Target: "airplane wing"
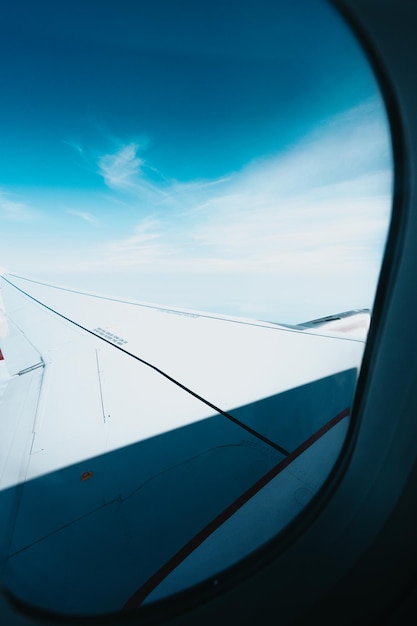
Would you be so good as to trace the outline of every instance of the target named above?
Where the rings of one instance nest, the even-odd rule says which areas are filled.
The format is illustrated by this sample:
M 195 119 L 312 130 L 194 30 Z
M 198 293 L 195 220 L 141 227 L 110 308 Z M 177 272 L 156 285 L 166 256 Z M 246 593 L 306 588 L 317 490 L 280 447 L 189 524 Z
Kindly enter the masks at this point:
M 349 327 L 329 324 L 334 318 L 292 327 L 272 323 L 159 306 L 84 293 L 8 274 L 1 277 L 0 360 L 0 461 L 1 553 L 3 585 L 13 596 L 37 607 L 59 613 L 92 614 L 131 608 L 161 598 L 214 576 L 265 543 L 294 518 L 320 487 L 335 462 L 344 439 L 366 334 L 362 332 L 364 311 L 348 312 Z

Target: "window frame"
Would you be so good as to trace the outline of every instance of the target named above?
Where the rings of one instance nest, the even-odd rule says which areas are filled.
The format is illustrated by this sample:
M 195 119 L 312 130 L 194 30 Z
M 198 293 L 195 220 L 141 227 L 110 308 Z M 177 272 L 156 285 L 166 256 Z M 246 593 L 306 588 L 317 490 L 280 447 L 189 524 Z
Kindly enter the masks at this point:
M 417 292 L 414 287 L 417 268 L 417 247 L 414 240 L 417 228 L 417 120 L 415 105 L 417 88 L 413 82 L 413 51 L 416 59 L 417 45 L 412 39 L 412 29 L 417 20 L 417 6 L 404 0 L 332 0 L 331 4 L 345 17 L 362 46 L 377 76 L 388 113 L 394 154 L 394 193 L 392 219 L 377 291 L 372 321 L 355 398 L 352 425 L 338 462 L 319 493 L 300 517 L 264 548 L 217 577 L 185 592 L 136 611 L 77 621 L 71 618 L 70 623 L 125 623 L 185 625 L 224 623 L 253 624 L 256 616 L 257 623 L 311 623 L 312 616 L 327 623 L 349 624 L 360 615 L 371 621 L 392 610 L 401 594 L 413 585 L 417 552 L 413 540 L 417 523 L 416 489 L 417 483 L 417 382 L 415 321 L 417 317 Z M 41 623 L 45 615 L 13 600 L 11 605 L 4 597 L 0 600 L 0 614 L 13 616 L 10 623 L 27 623 L 25 613 Z M 68 623 L 68 619 L 48 618 L 50 625 Z

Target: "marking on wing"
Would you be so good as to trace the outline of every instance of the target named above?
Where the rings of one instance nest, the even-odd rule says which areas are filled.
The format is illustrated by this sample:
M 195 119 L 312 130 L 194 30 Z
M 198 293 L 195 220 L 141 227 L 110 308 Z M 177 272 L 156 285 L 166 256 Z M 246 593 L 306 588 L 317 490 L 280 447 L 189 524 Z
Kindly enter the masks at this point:
M 101 337 L 107 340 L 113 344 L 116 345 L 120 346 L 125 344 L 129 342 L 126 340 L 114 334 L 109 332 L 108 330 L 98 327 L 98 328 L 93 329 L 92 332 Z
M 97 371 L 98 377 L 99 389 L 101 406 L 103 418 L 104 423 L 106 423 L 106 416 L 105 412 L 103 396 L 101 379 L 98 355 L 97 349 L 95 352 L 96 356 Z

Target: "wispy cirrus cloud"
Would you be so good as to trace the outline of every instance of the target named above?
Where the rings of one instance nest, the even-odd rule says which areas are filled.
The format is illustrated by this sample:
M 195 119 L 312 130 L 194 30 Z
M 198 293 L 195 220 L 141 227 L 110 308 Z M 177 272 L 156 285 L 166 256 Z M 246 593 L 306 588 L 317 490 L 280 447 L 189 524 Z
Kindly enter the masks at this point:
M 64 140 L 64 144 L 68 145 L 70 148 L 80 155 L 84 155 L 84 149 L 81 143 L 82 142 L 77 141 L 73 139 L 66 139 L 68 140 Z
M 130 195 L 131 202 L 135 203 L 139 210 L 144 206 L 148 210 L 167 210 L 180 211 L 199 202 L 202 196 L 206 193 L 210 194 L 230 180 L 230 175 L 211 180 L 197 180 L 182 182 L 165 177 L 157 168 L 150 164 L 143 158 L 139 154 L 144 152 L 146 146 L 135 142 L 131 142 L 120 146 L 115 152 L 102 154 L 97 160 L 98 172 L 102 177 L 107 187 L 113 191 Z
M 151 266 L 156 272 L 181 253 L 181 247 L 178 247 L 178 241 L 168 235 L 166 221 L 149 216 L 137 223 L 132 234 L 127 237 L 106 242 L 102 249 L 102 253 L 95 261 L 96 266 L 103 264 L 114 268 L 125 269 L 135 269 L 144 268 L 148 271 Z
M 136 267 L 151 266 L 155 263 L 160 263 L 162 259 L 168 260 L 172 253 L 170 246 L 164 239 L 164 228 L 163 224 L 160 220 L 150 217 L 146 217 L 137 224 L 132 235 L 122 239 L 109 242 L 106 245 L 106 254 L 113 266 L 126 267 Z
M 252 271 L 283 272 L 289 273 L 297 267 L 305 267 L 305 271 L 310 271 L 308 262 L 321 261 L 340 270 L 350 261 L 340 251 L 350 249 L 352 262 L 361 255 L 365 260 L 382 253 L 391 206 L 392 175 L 388 134 L 381 115 L 375 118 L 372 106 L 368 105 L 346 113 L 301 142 L 286 153 L 252 164 L 236 175 L 221 193 L 210 196 L 189 210 L 190 236 L 200 243 L 202 252 L 209 251 L 219 257 L 236 260 L 236 267 L 248 267 L 248 262 L 252 262 Z
M 122 147 L 117 152 L 102 155 L 98 161 L 98 166 L 99 172 L 108 187 L 115 189 L 129 189 L 134 188 L 142 177 L 142 168 L 145 161 L 138 157 L 137 154 L 139 147 L 137 143 L 131 143 Z
M 81 271 L 115 271 L 144 268 L 148 270 L 150 266 L 156 269 L 170 261 L 175 254 L 174 243 L 167 240 L 166 225 L 163 220 L 148 216 L 138 222 L 129 236 L 105 242 L 93 250 L 91 255 L 87 258 L 72 261 L 68 264 L 61 265 L 59 270 L 66 271 L 72 270 Z
M 98 219 L 92 214 L 88 212 L 72 209 L 67 209 L 67 213 L 74 216 L 79 218 L 86 222 L 90 223 L 91 224 L 96 224 L 98 223 Z
M 39 211 L 36 210 L 27 203 L 21 200 L 14 194 L 3 189 L 0 189 L 0 217 L 8 221 L 24 222 L 33 220 L 39 217 Z

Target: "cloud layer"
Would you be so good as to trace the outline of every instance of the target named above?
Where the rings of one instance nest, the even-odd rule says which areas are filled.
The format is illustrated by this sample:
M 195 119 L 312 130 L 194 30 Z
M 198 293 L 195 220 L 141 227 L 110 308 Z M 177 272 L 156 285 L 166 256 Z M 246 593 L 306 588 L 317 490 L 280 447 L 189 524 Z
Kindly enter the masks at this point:
M 98 265 L 116 268 L 145 268 L 150 272 L 222 272 L 309 275 L 317 271 L 345 273 L 357 269 L 359 265 L 374 267 L 378 264 L 386 234 L 390 210 L 392 177 L 387 132 L 381 116 L 375 115 L 374 105 L 368 104 L 335 119 L 299 144 L 286 152 L 248 165 L 245 169 L 220 180 L 195 182 L 186 184 L 172 181 L 152 192 L 153 186 L 147 187 L 148 196 L 146 207 L 142 206 L 139 192 L 137 214 L 144 214 L 128 237 L 107 242 L 102 248 Z M 105 155 L 99 161 L 108 165 L 102 177 L 111 188 L 117 185 L 139 190 L 147 183 L 143 168 L 144 160 L 137 157 L 138 146 L 130 144 L 113 155 Z
M 297 144 L 249 163 L 241 171 L 227 173 L 218 179 L 178 181 L 161 174 L 146 158 L 146 143 L 131 141 L 119 144 L 116 150 L 95 156 L 95 162 L 84 164 L 98 174 L 108 192 L 97 193 L 91 207 L 84 200 L 62 210 L 66 214 L 78 218 L 77 253 L 65 242 L 63 229 L 54 236 L 55 272 L 76 282 L 89 274 L 96 285 L 105 278 L 107 292 L 117 292 L 123 282 L 136 285 L 132 297 L 233 314 L 251 315 L 278 321 L 298 321 L 346 309 L 372 306 L 390 215 L 392 191 L 392 162 L 386 119 L 379 101 L 372 101 L 329 120 Z M 0 192 L 0 216 L 15 221 L 29 219 L 34 210 L 16 197 Z M 38 270 L 45 276 L 48 253 L 37 255 Z M 82 228 L 91 233 L 94 224 L 94 240 L 80 237 Z M 83 159 L 91 159 L 94 152 L 82 148 Z

